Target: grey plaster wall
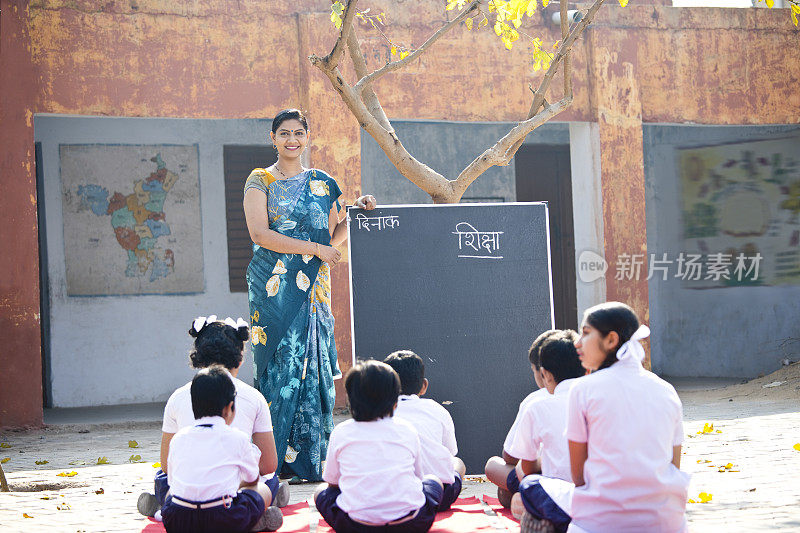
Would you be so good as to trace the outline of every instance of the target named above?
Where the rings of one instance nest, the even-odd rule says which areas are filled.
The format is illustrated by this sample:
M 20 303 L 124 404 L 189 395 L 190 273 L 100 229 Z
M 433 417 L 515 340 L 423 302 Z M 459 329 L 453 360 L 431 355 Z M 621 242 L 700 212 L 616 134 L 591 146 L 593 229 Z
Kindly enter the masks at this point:
M 751 377 L 776 370 L 783 358 L 798 357 L 791 351 L 796 344 L 785 340 L 800 338 L 800 286 L 795 285 L 721 288 L 698 290 L 684 288 L 679 280 L 671 276 L 665 281 L 656 275 L 649 283 L 650 321 L 653 370 L 663 375 L 702 377 Z M 795 137 L 800 154 L 800 126 L 728 126 L 644 125 L 643 130 L 645 167 L 648 253 L 667 254 L 668 259 L 673 259 L 682 251 L 681 184 L 676 149 L 740 142 Z
M 393 120 L 392 124 L 404 145 L 413 156 L 449 179 L 453 179 L 479 154 L 507 133 L 514 125 L 509 123 L 447 122 L 439 121 Z M 362 129 L 361 134 L 361 166 L 362 192 L 375 195 L 381 204 L 419 204 L 432 203 L 429 196 L 400 174 L 371 136 Z M 513 160 L 509 166 L 490 168 L 471 185 L 464 196 L 463 201 L 516 201 L 515 169 Z M 569 144 L 569 126 L 565 123 L 550 123 L 540 127 L 526 138 L 526 143 L 553 144 Z
M 271 120 L 212 120 L 79 117 L 52 115 L 37 115 L 34 120 L 35 140 L 41 142 L 45 198 L 51 332 L 50 355 L 53 406 L 66 407 L 163 401 L 176 388 L 190 379 L 193 374 L 187 363 L 192 340 L 187 333 L 192 319 L 200 314 L 248 318 L 248 302 L 246 293 L 230 293 L 228 286 L 227 244 L 223 171 L 223 144 L 262 144 Z M 195 294 L 85 297 L 69 297 L 66 292 L 63 221 L 58 145 L 63 143 L 144 144 L 197 144 L 199 148 L 200 199 L 204 266 L 204 291 Z M 239 376 L 247 382 L 253 381 L 252 357 L 248 351 Z

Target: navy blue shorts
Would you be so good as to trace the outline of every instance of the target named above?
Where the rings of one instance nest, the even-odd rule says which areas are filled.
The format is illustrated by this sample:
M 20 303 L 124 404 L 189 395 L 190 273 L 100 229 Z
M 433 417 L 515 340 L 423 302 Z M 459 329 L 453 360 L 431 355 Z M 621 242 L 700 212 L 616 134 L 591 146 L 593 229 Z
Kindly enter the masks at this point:
M 155 474 L 154 483 L 154 493 L 158 502 L 160 506 L 163 506 L 166 498 L 167 493 L 169 489 L 168 481 L 168 477 L 160 467 Z
M 163 507 L 169 487 L 168 480 L 168 476 L 159 468 L 156 473 L 154 481 L 154 493 L 159 504 L 159 505 Z M 270 503 L 271 506 L 274 502 L 280 482 L 277 475 L 271 478 L 266 480 L 265 484 L 269 489 L 272 495 L 272 500 Z
M 516 468 L 512 468 L 507 477 L 506 483 L 507 485 L 507 490 L 513 493 L 519 492 L 520 482 L 516 472 Z
M 265 504 L 263 498 L 255 491 L 248 489 L 241 489 L 232 502 L 231 507 L 226 508 L 222 505 L 206 509 L 192 509 L 173 503 L 171 495 L 167 497 L 162 509 L 163 525 L 168 533 L 243 533 L 248 532 L 257 522 L 265 510 Z
M 561 509 L 542 487 L 537 476 L 532 479 L 530 475 L 520 483 L 519 492 L 526 511 L 536 518 L 548 520 L 554 524 L 557 532 L 561 533 L 566 532 L 571 520 L 570 516 Z
M 440 484 L 430 479 L 425 479 L 422 483 L 426 501 L 413 519 L 398 524 L 390 525 L 371 526 L 354 521 L 348 515 L 336 505 L 336 500 L 341 492 L 338 487 L 328 487 L 317 496 L 315 503 L 318 511 L 329 525 L 338 533 L 394 532 L 399 533 L 425 533 L 430 529 L 435 519 L 436 511 L 442 499 L 443 490 Z
M 451 506 L 459 496 L 462 489 L 462 480 L 459 472 L 454 472 L 454 482 L 450 484 L 444 484 L 443 489 L 443 494 L 442 499 L 438 507 L 437 512 L 441 512 L 449 510 Z

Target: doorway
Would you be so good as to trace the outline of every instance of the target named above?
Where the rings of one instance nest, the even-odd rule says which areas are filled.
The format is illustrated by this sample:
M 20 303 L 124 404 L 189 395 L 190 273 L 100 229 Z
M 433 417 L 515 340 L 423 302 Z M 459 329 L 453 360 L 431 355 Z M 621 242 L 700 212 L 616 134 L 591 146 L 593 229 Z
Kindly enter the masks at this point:
M 517 201 L 523 202 L 544 201 L 549 202 L 551 263 L 553 282 L 554 318 L 556 328 L 562 329 L 571 328 L 577 330 L 577 309 L 574 230 L 573 221 L 570 150 L 568 145 L 523 144 L 515 156 L 515 173 Z

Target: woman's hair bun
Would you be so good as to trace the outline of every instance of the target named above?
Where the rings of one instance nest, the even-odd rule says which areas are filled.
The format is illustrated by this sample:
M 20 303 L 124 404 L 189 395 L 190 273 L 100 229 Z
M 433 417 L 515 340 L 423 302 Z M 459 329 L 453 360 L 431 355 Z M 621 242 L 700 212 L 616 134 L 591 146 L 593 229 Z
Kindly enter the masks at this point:
M 196 338 L 199 334 L 199 333 L 195 328 L 193 323 L 188 332 L 191 337 Z

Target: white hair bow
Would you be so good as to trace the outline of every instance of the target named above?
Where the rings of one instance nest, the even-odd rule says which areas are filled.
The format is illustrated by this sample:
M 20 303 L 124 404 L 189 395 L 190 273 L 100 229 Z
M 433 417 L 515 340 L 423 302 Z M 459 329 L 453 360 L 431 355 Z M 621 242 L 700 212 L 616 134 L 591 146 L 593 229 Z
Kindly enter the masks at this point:
M 641 325 L 634 333 L 631 338 L 620 347 L 616 354 L 617 359 L 621 361 L 628 359 L 633 359 L 640 363 L 642 362 L 645 356 L 644 349 L 639 342 L 639 340 L 646 338 L 650 335 L 650 329 L 645 325 Z
M 199 317 L 194 320 L 193 325 L 194 330 L 199 334 L 204 327 L 216 321 L 218 316 L 212 315 L 208 317 Z
M 240 317 L 235 321 L 230 317 L 226 317 L 224 321 L 225 324 L 230 326 L 235 329 L 239 329 L 243 327 L 248 327 L 248 323 Z

